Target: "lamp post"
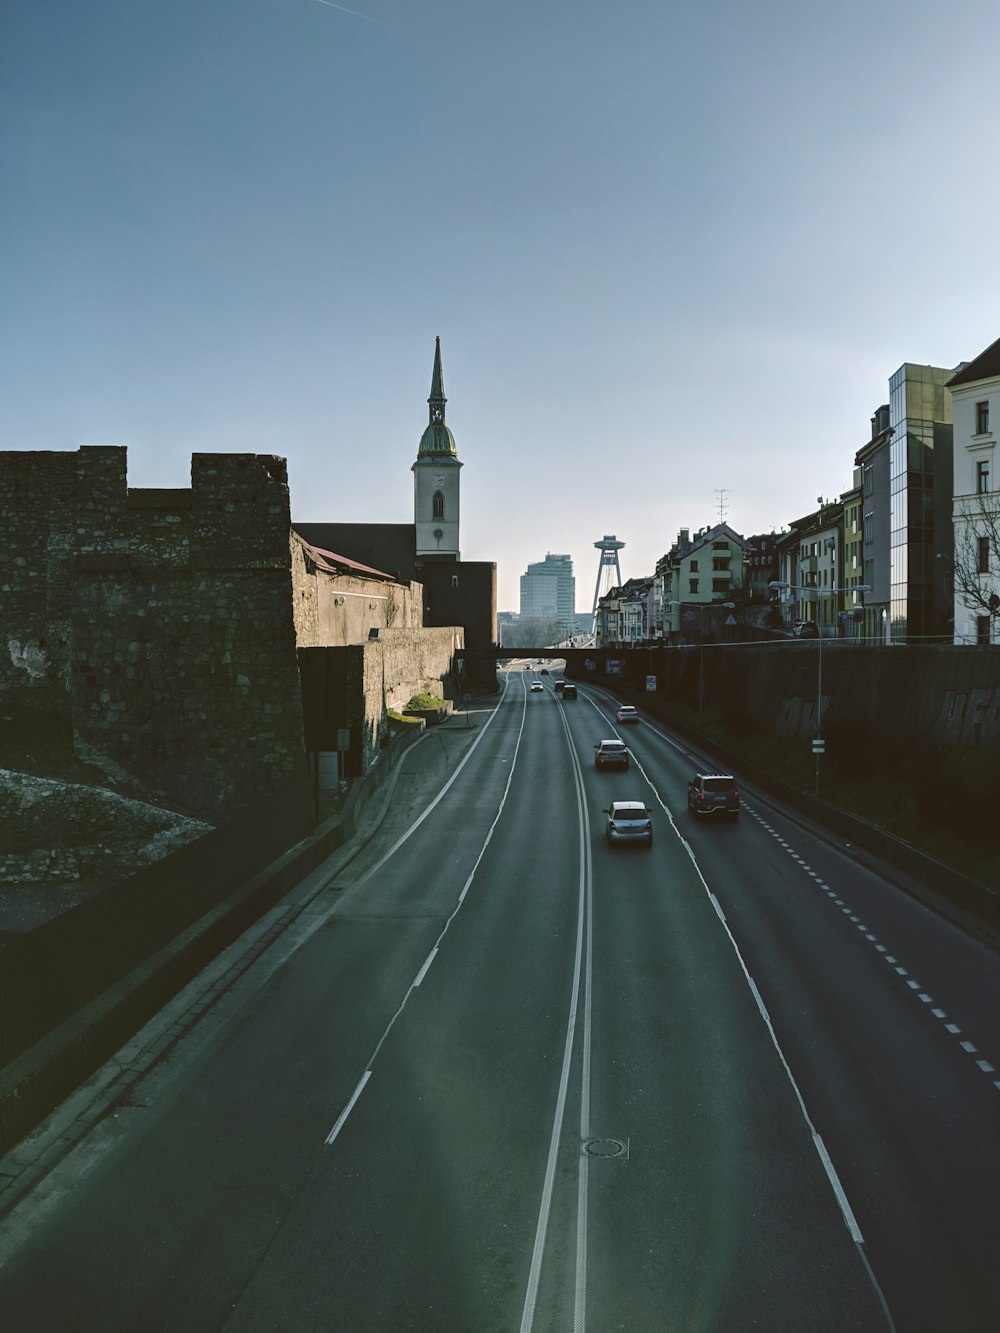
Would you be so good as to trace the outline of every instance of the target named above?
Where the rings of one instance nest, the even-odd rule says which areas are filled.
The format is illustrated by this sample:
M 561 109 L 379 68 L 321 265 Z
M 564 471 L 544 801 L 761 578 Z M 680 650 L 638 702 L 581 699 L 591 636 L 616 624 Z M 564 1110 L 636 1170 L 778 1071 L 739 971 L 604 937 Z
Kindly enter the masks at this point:
M 704 679 L 703 664 L 704 626 L 704 611 L 707 606 L 716 606 L 726 609 L 733 609 L 736 603 L 729 601 L 718 603 L 697 603 L 700 615 L 699 630 L 699 677 L 698 700 L 698 723 L 700 730 L 703 726 Z M 684 603 L 678 600 L 669 600 L 670 607 L 682 608 Z
M 825 743 L 821 736 L 822 685 L 822 649 L 823 645 L 822 624 L 817 622 L 818 661 L 817 666 L 817 693 L 815 715 L 815 737 L 813 741 L 813 750 L 815 757 L 815 796 L 820 796 L 820 758 L 825 749 Z M 771 590 L 800 592 L 809 591 L 815 592 L 818 590 L 810 585 L 794 585 L 784 581 L 771 581 L 768 586 Z M 871 590 L 870 585 L 860 584 L 850 588 L 829 588 L 830 595 L 838 595 L 842 593 L 866 593 Z

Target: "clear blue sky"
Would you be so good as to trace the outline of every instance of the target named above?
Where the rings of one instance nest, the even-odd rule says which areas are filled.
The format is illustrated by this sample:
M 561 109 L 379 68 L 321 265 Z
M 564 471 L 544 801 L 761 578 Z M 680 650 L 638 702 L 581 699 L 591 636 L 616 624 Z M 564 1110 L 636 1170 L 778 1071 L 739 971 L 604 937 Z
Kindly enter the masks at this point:
M 288 457 L 294 516 L 303 520 L 412 521 L 412 463 L 425 421 L 435 334 L 441 334 L 449 418 L 463 462 L 462 556 L 499 562 L 499 606 L 516 610 L 519 574 L 549 550 L 574 556 L 580 609 L 590 606 L 601 534 L 619 535 L 625 576 L 648 573 L 679 530 L 715 522 L 723 487 L 731 524 L 745 534 L 779 527 L 850 485 L 853 456 L 902 361 L 955 366 L 998 337 L 1000 12 L 994 0 L 794 0 L 671 2 L 664 0 L 359 0 L 343 8 L 318 0 L 5 0 L 0 11 L 0 450 L 127 444 L 132 486 L 186 486 L 191 451 L 251 451 Z

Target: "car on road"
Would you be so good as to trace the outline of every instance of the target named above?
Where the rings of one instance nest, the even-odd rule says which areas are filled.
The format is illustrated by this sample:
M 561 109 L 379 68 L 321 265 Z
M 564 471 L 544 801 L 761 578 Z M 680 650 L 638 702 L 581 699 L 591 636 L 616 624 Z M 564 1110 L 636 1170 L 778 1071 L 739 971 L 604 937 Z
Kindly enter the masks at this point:
M 696 773 L 688 784 L 687 795 L 688 809 L 697 816 L 720 816 L 724 818 L 737 819 L 740 811 L 740 793 L 735 779 L 731 774 L 712 773 L 702 774 Z
M 815 621 L 809 620 L 795 622 L 793 626 L 793 636 L 800 638 L 806 638 L 810 639 L 819 638 L 819 630 Z
M 639 715 L 637 710 L 634 706 L 628 705 L 622 705 L 617 711 L 617 721 L 620 723 L 638 723 L 639 719 Z
M 610 846 L 622 843 L 636 843 L 644 845 L 651 845 L 653 836 L 651 814 L 642 801 L 619 801 L 612 803 L 605 812 L 607 816 L 606 838 Z
M 575 684 L 566 681 L 563 687 L 561 694 L 563 701 L 577 700 L 577 688 Z
M 548 668 L 542 667 L 539 673 L 541 675 L 549 675 Z
M 563 690 L 566 682 L 561 679 L 557 679 L 554 684 L 554 689 L 556 693 L 561 693 Z
M 608 738 L 595 745 L 595 766 L 598 770 L 605 769 L 618 769 L 627 770 L 629 766 L 629 751 L 621 740 Z
M 539 681 L 531 682 L 530 688 L 530 692 L 544 692 L 544 685 Z

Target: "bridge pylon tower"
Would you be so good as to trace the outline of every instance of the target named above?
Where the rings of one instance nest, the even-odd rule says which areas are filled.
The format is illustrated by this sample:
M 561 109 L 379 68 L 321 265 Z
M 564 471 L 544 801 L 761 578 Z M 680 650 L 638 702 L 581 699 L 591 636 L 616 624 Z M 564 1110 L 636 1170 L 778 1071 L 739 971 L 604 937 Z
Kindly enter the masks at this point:
M 618 553 L 626 543 L 617 539 L 615 535 L 607 535 L 593 544 L 600 552 L 592 615 L 593 619 L 592 632 L 596 632 L 596 620 L 599 602 L 612 588 L 621 586 L 622 580 Z

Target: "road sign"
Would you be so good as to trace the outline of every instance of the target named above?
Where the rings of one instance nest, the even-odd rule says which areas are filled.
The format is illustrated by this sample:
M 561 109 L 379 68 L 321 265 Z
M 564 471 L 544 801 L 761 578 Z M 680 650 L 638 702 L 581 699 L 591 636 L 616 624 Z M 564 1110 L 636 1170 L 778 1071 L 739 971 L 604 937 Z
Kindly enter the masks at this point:
M 825 740 L 821 739 L 813 739 L 812 744 L 812 752 L 816 754 L 821 754 L 825 752 Z
M 656 675 L 646 675 L 646 688 L 647 692 L 653 692 L 655 693 L 657 685 L 657 679 Z

